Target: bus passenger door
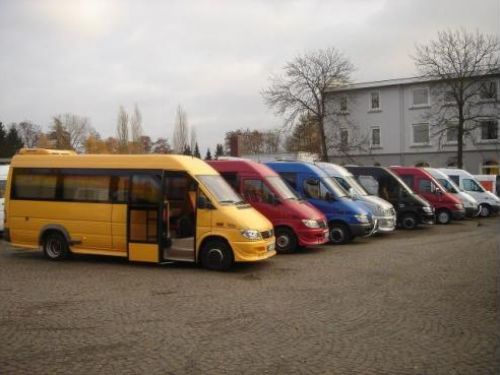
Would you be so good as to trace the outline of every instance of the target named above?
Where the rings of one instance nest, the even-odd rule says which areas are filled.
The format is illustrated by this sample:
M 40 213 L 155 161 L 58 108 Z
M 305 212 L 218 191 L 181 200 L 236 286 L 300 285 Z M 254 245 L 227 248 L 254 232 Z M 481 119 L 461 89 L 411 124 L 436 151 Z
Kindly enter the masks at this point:
M 198 185 L 196 181 L 190 176 L 183 172 L 169 172 L 165 171 L 163 175 L 163 191 L 161 223 L 161 248 L 162 260 L 186 261 L 195 262 L 195 247 L 197 222 L 196 211 L 196 205 Z
M 130 189 L 127 218 L 128 254 L 129 260 L 147 262 L 160 262 L 160 234 L 161 192 L 161 175 L 153 173 L 149 174 L 132 174 Z

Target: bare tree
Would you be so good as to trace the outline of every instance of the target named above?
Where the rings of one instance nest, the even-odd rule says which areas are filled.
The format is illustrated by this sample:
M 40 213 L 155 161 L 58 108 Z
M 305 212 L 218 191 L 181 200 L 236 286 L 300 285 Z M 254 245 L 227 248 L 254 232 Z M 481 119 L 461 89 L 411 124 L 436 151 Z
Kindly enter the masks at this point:
M 194 155 L 194 153 L 197 143 L 197 136 L 196 129 L 193 125 L 190 130 L 190 149 Z
M 116 132 L 117 130 L 118 152 L 123 154 L 129 152 L 129 130 L 128 125 L 129 121 L 129 117 L 123 106 L 120 106 L 118 115 Z
M 187 120 L 187 114 L 180 105 L 177 108 L 174 128 L 173 139 L 173 151 L 178 154 L 183 154 L 185 150 L 188 145 L 188 141 L 189 127 Z
M 135 104 L 134 108 L 134 112 L 130 120 L 130 126 L 132 142 L 131 148 L 130 152 L 138 154 L 139 153 L 143 153 L 144 151 L 143 143 L 141 142 L 141 138 L 143 135 L 142 120 L 142 116 L 137 104 Z
M 36 147 L 41 134 L 41 127 L 28 121 L 22 121 L 17 126 L 17 131 L 23 142 L 25 147 L 31 148 Z
M 463 147 L 464 137 L 471 136 L 480 123 L 478 120 L 486 114 L 485 110 L 493 105 L 497 106 L 497 97 L 496 86 L 491 86 L 488 81 L 494 75 L 500 73 L 499 46 L 498 36 L 492 35 L 484 35 L 478 32 L 472 33 L 468 32 L 464 29 L 454 31 L 450 30 L 438 32 L 437 39 L 432 41 L 425 45 L 416 45 L 416 55 L 412 57 L 420 74 L 429 78 L 431 85 L 432 105 L 426 116 L 432 124 L 433 130 L 432 135 L 441 138 L 450 131 L 456 132 L 457 150 L 457 166 L 462 169 L 463 163 Z M 498 110 L 494 112 L 498 117 Z
M 328 161 L 328 152 L 324 121 L 327 114 L 325 98 L 327 89 L 337 86 L 345 85 L 349 80 L 354 68 L 350 61 L 340 52 L 332 47 L 323 49 L 296 57 L 293 61 L 287 63 L 284 68 L 284 76 L 277 76 L 271 77 L 272 85 L 261 93 L 267 105 L 275 109 L 276 113 L 285 116 L 285 126 L 292 126 L 301 115 L 307 114 L 314 117 L 317 125 L 320 136 L 322 160 Z
M 80 152 L 84 150 L 84 143 L 92 129 L 88 118 L 68 113 L 58 116 L 69 135 L 69 141 L 71 148 L 75 150 Z
M 72 149 L 70 139 L 69 133 L 64 125 L 62 120 L 60 116 L 53 117 L 53 122 L 50 127 L 50 131 L 48 134 L 48 138 L 51 142 L 54 148 L 59 149 L 66 149 L 64 150 Z

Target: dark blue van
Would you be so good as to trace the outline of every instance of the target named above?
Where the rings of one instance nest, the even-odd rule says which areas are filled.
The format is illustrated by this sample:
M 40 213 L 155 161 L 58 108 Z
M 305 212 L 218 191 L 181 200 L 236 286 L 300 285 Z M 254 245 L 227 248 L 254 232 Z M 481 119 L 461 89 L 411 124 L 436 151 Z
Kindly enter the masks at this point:
M 376 224 L 371 213 L 348 197 L 346 192 L 337 183 L 318 167 L 313 164 L 305 162 L 270 162 L 266 164 L 280 175 L 301 196 L 322 212 L 326 217 L 329 223 L 331 242 L 339 244 L 348 242 L 357 236 L 369 236 L 374 232 Z

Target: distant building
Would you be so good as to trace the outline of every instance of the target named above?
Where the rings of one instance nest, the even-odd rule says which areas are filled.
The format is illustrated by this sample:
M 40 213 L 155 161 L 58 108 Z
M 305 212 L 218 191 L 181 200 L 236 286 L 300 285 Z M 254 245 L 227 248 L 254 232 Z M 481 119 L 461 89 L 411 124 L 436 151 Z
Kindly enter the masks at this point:
M 329 114 L 326 121 L 326 128 L 331 130 L 340 145 L 329 152 L 330 161 L 343 164 L 378 165 L 408 165 L 455 166 L 457 151 L 456 130 L 443 133 L 440 139 L 433 136 L 432 118 L 428 116 L 430 109 L 439 100 L 452 108 L 445 96 L 437 99 L 434 88 L 439 81 L 422 78 L 407 78 L 354 84 L 341 88 L 332 89 L 327 95 L 327 106 Z M 500 152 L 499 122 L 500 118 L 499 102 L 500 74 L 483 78 L 489 89 L 487 96 L 479 98 L 482 114 L 476 120 L 479 127 L 475 129 L 472 139 L 465 139 L 463 156 L 464 168 L 473 173 L 487 174 L 499 174 Z

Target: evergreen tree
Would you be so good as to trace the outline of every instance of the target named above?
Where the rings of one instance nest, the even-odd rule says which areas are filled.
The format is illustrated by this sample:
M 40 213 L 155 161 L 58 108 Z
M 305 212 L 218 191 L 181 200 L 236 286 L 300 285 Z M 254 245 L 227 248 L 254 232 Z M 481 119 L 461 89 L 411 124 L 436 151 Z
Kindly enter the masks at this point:
M 2 122 L 0 122 L 0 157 L 7 157 L 7 151 L 6 135 L 7 135 L 4 127 Z
M 194 150 L 193 155 L 194 156 L 198 158 L 201 158 L 201 155 L 200 155 L 198 143 L 196 141 Z
M 207 148 L 206 157 L 205 155 L 205 160 L 212 160 L 212 157 L 211 152 L 209 148 Z
M 183 154 L 186 155 L 192 155 L 192 153 L 191 149 L 189 145 L 185 145 L 184 148 Z
M 216 159 L 221 156 L 224 156 L 224 149 L 222 144 L 217 144 L 216 148 L 215 157 Z
M 3 149 L 6 150 L 6 157 L 11 157 L 17 153 L 17 151 L 23 147 L 23 143 L 17 131 L 16 127 L 13 124 L 9 129 L 9 130 L 5 139 L 4 145 Z

